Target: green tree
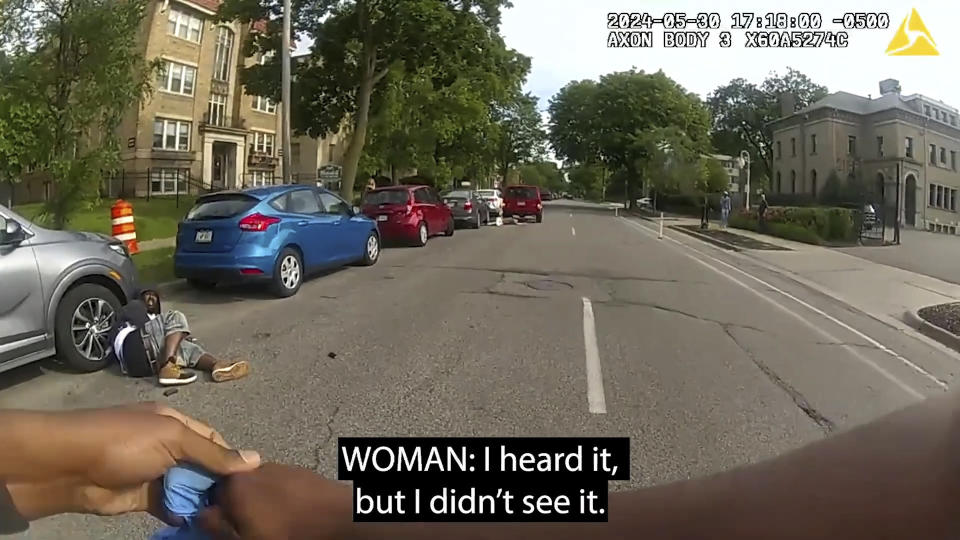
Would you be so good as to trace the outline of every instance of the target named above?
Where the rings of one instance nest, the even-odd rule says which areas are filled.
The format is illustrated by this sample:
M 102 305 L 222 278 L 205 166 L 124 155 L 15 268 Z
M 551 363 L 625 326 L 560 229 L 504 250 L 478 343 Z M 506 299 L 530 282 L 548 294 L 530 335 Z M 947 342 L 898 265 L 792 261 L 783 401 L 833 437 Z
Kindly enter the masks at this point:
M 542 158 L 545 150 L 546 135 L 543 129 L 541 115 L 538 109 L 538 98 L 530 93 L 522 94 L 518 93 L 505 105 L 494 109 L 494 120 L 497 125 L 497 162 L 501 178 L 506 179 L 509 171 L 516 165 L 527 163 Z
M 789 67 L 785 75 L 772 73 L 759 86 L 739 77 L 713 91 L 707 98 L 707 103 L 712 115 L 713 141 L 715 146 L 721 153 L 737 156 L 741 150 L 748 149 L 753 157 L 752 174 L 756 177 L 763 175 L 772 178 L 772 134 L 768 124 L 781 117 L 779 97 L 789 91 L 794 97 L 796 111 L 824 97 L 827 93 L 826 87 L 814 83 L 809 77 Z
M 569 168 L 568 172 L 569 182 L 569 190 L 575 196 L 591 200 L 602 200 L 605 190 L 604 183 L 606 179 L 602 167 L 594 164 L 577 164 Z
M 293 17 L 295 32 L 313 37 L 314 42 L 307 60 L 297 64 L 295 100 L 292 108 L 297 130 L 317 138 L 338 130 L 349 122 L 350 138 L 344 160 L 342 189 L 343 195 L 352 197 L 355 178 L 367 138 L 371 108 L 379 98 L 385 78 L 396 68 L 407 74 L 423 73 L 428 68 L 434 89 L 457 86 L 461 72 L 487 69 L 491 77 L 495 76 L 502 40 L 498 33 L 500 11 L 506 0 L 361 0 L 343 1 L 321 0 L 295 0 Z M 226 0 L 220 9 L 220 17 L 245 22 L 275 18 L 282 10 L 280 0 Z M 278 97 L 278 66 L 269 64 L 244 70 L 243 81 L 253 93 Z M 280 45 L 279 24 L 272 20 L 264 32 L 252 33 L 246 52 L 277 51 Z
M 572 83 L 560 91 L 551 102 L 551 144 L 558 156 L 567 161 L 583 163 L 600 163 L 608 167 L 624 188 L 628 206 L 632 206 L 645 179 L 658 169 L 665 147 L 676 153 L 703 153 L 710 149 L 709 133 L 710 117 L 699 99 L 661 72 L 651 74 L 632 70 L 604 75 L 597 84 L 586 81 Z
M 98 200 L 101 176 L 117 167 L 120 148 L 114 134 L 124 113 L 149 93 L 153 64 L 146 61 L 138 48 L 138 38 L 149 0 L 7 0 L 0 4 L 0 21 L 17 21 L 16 25 L 0 24 L 0 39 L 17 51 L 17 64 L 3 83 L 4 90 L 14 89 L 23 105 L 0 105 L 0 114 L 32 126 L 31 136 L 37 146 L 31 161 L 54 181 L 56 189 L 45 205 L 43 214 L 51 226 L 63 229 L 73 212 Z

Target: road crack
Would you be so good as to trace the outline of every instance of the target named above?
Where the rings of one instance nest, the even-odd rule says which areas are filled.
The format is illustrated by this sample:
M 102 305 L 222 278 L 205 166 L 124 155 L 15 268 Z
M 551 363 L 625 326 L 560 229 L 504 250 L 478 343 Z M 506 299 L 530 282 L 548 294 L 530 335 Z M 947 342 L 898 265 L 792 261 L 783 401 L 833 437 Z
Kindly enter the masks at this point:
M 758 358 L 738 340 L 732 331 L 732 325 L 720 324 L 721 328 L 730 339 L 758 368 L 767 378 L 787 394 L 799 409 L 825 432 L 829 433 L 835 430 L 835 424 L 812 406 L 800 392 L 777 374 L 768 366 Z
M 328 420 L 325 425 L 326 433 L 322 441 L 315 447 L 314 458 L 314 463 L 312 469 L 315 472 L 320 472 L 320 466 L 323 461 L 322 455 L 327 446 L 332 440 L 334 436 L 333 424 L 336 420 L 340 412 L 341 408 L 338 404 L 334 408 Z
M 624 307 L 628 306 L 643 307 L 682 316 L 702 322 L 710 323 L 718 325 L 722 327 L 728 326 L 750 330 L 761 333 L 766 333 L 765 330 L 750 325 L 725 322 L 705 317 L 692 313 L 654 303 L 631 300 L 615 299 L 607 302 L 593 302 L 604 306 L 619 307 Z

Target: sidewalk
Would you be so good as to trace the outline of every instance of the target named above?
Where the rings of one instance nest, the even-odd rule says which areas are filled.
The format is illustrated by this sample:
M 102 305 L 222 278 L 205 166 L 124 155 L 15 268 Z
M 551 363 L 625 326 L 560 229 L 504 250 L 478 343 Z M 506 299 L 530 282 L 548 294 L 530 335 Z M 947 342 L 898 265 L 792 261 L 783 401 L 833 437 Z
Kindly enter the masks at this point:
M 787 276 L 804 285 L 835 298 L 848 305 L 873 317 L 903 329 L 913 327 L 904 322 L 904 314 L 909 311 L 915 312 L 922 307 L 949 302 L 960 301 L 960 286 L 936 278 L 864 259 L 835 249 L 800 243 L 739 229 L 729 228 L 728 232 L 754 240 L 782 247 L 789 250 L 740 249 L 734 256 L 746 258 L 768 269 Z M 699 225 L 699 219 L 677 218 L 664 223 L 665 230 L 674 225 Z M 711 230 L 718 226 L 711 223 Z M 655 223 L 659 220 L 646 218 Z
M 169 237 L 167 238 L 162 238 L 149 240 L 138 243 L 140 251 L 144 251 L 160 249 L 171 247 L 174 247 L 176 242 L 176 237 Z

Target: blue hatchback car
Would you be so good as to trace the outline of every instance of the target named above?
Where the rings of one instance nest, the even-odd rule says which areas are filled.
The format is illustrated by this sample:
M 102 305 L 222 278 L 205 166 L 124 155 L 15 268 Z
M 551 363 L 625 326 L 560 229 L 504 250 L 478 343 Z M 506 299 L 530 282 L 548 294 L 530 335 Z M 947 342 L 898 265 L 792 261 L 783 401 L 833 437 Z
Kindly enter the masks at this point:
M 375 222 L 362 215 L 336 194 L 326 190 L 306 185 L 284 185 L 214 193 L 200 197 L 178 227 L 174 260 L 175 274 L 199 288 L 212 288 L 218 283 L 234 283 L 240 281 L 261 281 L 269 283 L 277 296 L 286 297 L 296 294 L 305 276 L 310 272 L 351 264 L 374 265 L 380 256 L 380 236 Z

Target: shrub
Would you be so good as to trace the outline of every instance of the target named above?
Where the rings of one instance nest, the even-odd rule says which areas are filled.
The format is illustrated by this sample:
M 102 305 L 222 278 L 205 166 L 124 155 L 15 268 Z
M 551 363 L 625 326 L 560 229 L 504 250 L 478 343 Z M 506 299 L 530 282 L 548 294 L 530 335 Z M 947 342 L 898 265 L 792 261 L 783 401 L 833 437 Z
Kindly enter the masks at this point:
M 857 238 L 856 214 L 854 210 L 843 208 L 802 207 L 769 207 L 766 214 L 767 232 L 772 235 L 806 243 L 819 244 L 825 242 L 852 242 Z M 756 231 L 758 226 L 756 212 L 741 210 L 731 216 L 729 223 L 732 227 Z

